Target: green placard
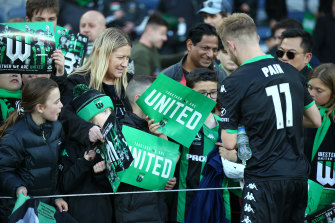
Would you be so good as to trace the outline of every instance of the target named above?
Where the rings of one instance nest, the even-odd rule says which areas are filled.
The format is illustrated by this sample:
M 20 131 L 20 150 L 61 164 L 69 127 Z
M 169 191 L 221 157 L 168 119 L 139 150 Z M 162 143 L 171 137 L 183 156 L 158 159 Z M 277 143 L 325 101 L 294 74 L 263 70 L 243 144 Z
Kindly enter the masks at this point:
M 141 96 L 136 102 L 143 112 L 156 122 L 160 122 L 161 126 L 158 130 L 169 137 L 188 148 L 204 123 L 209 114 L 215 106 L 216 102 L 197 92 L 179 83 L 163 74 L 160 74 L 154 82 Z
M 127 126 L 123 126 L 122 132 L 126 140 L 134 160 L 129 168 L 123 172 L 119 172 L 119 176 L 122 182 L 148 190 L 163 190 L 168 180 L 173 177 L 175 169 L 179 148 L 177 144 L 139 130 Z
M 307 207 L 305 212 L 305 216 L 308 215 L 309 215 L 316 211 L 318 206 L 323 189 L 323 186 L 309 179 L 308 182 L 308 200 Z
M 32 73 L 41 74 L 52 73 L 54 69 L 54 63 L 51 57 L 55 48 L 55 42 L 53 24 L 51 23 L 38 22 L 34 23 L 0 23 L 0 73 L 21 73 L 34 74 Z

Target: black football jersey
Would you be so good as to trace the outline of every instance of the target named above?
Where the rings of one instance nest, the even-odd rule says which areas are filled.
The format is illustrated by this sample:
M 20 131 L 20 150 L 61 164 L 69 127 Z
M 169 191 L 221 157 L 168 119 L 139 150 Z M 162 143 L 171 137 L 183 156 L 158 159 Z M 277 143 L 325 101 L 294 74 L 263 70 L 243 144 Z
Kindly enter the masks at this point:
M 304 146 L 303 141 L 303 126 L 302 122 L 304 110 L 315 104 L 309 93 L 302 75 L 293 67 L 276 59 L 269 55 L 263 55 L 247 61 L 243 64 L 227 78 L 223 81 L 223 85 L 221 86 L 219 99 L 223 107 L 221 113 L 220 127 L 231 133 L 236 133 L 239 124 L 244 124 L 249 139 L 249 143 L 253 154 L 251 159 L 247 161 L 247 165 L 245 171 L 245 178 L 254 180 L 283 179 L 300 178 L 307 179 L 309 169 L 309 165 L 303 151 Z

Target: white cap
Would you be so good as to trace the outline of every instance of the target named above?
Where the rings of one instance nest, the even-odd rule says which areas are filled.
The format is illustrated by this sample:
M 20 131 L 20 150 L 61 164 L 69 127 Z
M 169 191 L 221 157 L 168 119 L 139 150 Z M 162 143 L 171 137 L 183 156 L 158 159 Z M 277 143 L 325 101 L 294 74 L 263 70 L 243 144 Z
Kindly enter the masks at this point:
M 230 13 L 232 12 L 232 10 L 231 6 L 227 0 L 208 0 L 203 3 L 204 7 L 197 12 L 199 13 L 203 12 L 205 13 L 212 14 L 216 14 L 221 12 Z
M 233 179 L 243 179 L 244 177 L 244 170 L 245 166 L 243 164 L 239 164 L 234 162 L 232 162 L 222 157 L 221 158 L 223 166 L 224 174 L 225 172 L 226 177 Z

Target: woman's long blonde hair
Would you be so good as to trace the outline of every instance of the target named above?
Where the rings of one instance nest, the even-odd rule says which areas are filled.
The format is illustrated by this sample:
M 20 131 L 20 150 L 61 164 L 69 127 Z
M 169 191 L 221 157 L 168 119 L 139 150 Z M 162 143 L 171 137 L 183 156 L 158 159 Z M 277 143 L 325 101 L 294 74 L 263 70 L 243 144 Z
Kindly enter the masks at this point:
M 103 92 L 102 82 L 108 70 L 109 64 L 109 59 L 112 52 L 117 49 L 124 46 L 131 46 L 131 41 L 128 36 L 125 32 L 118 28 L 108 28 L 101 33 L 95 41 L 92 50 L 91 54 L 87 62 L 81 67 L 68 76 L 75 74 L 86 75 L 90 75 L 90 80 L 89 87 L 97 90 Z M 122 86 L 125 90 L 127 86 L 127 70 L 126 68 L 121 78 L 115 79 L 115 88 L 118 95 L 121 99 Z
M 331 63 L 324 63 L 315 68 L 311 73 L 309 77 L 309 80 L 316 78 L 320 79 L 322 83 L 328 87 L 331 91 L 331 97 L 329 101 L 326 105 L 322 106 L 327 108 L 326 113 L 328 117 L 330 114 L 334 115 L 335 105 L 335 64 Z M 335 119 L 335 116 L 331 118 Z

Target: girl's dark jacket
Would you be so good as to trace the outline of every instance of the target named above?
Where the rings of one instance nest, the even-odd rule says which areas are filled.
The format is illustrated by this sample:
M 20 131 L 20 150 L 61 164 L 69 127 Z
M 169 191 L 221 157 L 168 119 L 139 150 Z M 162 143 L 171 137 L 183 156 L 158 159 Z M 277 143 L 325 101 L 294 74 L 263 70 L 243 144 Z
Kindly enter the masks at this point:
M 62 141 L 62 127 L 60 121 L 52 122 L 48 122 L 38 126 L 34 122 L 28 113 L 23 118 L 6 130 L 0 141 L 0 194 L 8 196 L 16 197 L 16 189 L 21 186 L 27 187 L 28 195 L 32 196 L 45 195 L 53 195 L 57 193 L 58 169 L 58 162 L 60 154 L 60 148 Z M 0 199 L 0 221 L 6 222 L 14 206 L 15 199 Z M 53 205 L 54 199 L 42 199 L 43 202 Z

